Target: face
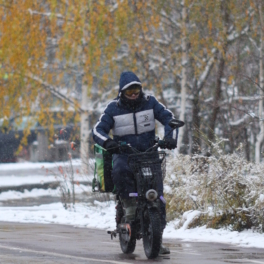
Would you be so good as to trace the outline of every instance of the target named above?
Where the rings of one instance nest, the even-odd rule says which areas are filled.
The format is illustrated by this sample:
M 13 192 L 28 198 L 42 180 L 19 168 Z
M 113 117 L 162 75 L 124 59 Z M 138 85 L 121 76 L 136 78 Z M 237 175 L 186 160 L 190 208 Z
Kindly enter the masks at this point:
M 139 96 L 141 89 L 140 87 L 135 87 L 137 88 L 128 89 L 124 91 L 124 94 L 126 98 L 131 99 L 137 99 Z

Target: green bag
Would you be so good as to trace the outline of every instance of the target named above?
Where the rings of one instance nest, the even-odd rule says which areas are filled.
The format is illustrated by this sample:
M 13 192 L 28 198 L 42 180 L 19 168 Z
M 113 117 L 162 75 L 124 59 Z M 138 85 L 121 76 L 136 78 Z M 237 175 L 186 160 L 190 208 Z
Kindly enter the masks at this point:
M 95 160 L 95 164 L 94 177 L 92 186 L 94 193 L 95 191 L 104 192 L 113 192 L 114 190 L 114 186 L 111 175 L 112 167 L 112 155 L 103 148 L 97 144 L 95 144 L 94 147 Z

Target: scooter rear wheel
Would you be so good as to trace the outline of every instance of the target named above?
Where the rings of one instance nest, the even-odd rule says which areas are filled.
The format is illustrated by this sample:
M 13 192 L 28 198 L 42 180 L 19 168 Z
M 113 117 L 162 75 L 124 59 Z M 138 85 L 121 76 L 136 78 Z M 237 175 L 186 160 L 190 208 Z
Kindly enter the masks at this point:
M 136 240 L 135 229 L 129 224 L 128 223 L 129 227 L 128 229 L 125 233 L 119 232 L 119 237 L 120 245 L 122 252 L 126 254 L 130 254 L 134 252 L 136 245 Z M 130 231 L 129 229 L 130 227 Z

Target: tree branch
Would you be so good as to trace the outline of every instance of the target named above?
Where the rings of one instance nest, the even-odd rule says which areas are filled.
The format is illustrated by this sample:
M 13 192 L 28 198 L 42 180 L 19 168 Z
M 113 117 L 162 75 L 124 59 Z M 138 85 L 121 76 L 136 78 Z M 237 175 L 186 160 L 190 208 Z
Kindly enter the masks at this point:
M 47 83 L 38 77 L 30 73 L 26 75 L 29 79 L 30 78 L 35 81 L 42 85 L 44 89 L 48 91 L 61 100 L 72 106 L 78 110 L 79 112 L 83 112 L 84 111 L 79 105 L 77 102 L 75 102 L 59 92 L 55 87 Z
M 238 74 L 244 77 L 248 80 L 255 84 L 258 88 L 264 92 L 264 89 L 259 85 L 260 84 L 256 82 L 251 78 L 245 75 L 241 74 Z

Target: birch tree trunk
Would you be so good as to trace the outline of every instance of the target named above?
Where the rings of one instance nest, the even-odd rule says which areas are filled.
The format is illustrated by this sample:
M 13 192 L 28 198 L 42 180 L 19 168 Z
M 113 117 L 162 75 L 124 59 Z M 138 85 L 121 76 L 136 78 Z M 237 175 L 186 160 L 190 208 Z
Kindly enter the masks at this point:
M 187 15 L 187 11 L 185 5 L 185 1 L 182 1 L 182 32 L 181 39 L 182 57 L 181 61 L 182 65 L 182 69 L 181 78 L 182 76 L 181 83 L 181 98 L 180 115 L 179 119 L 183 121 L 185 121 L 185 117 L 186 99 L 186 92 L 187 74 L 186 70 L 187 58 L 187 27 L 186 23 Z M 178 149 L 180 150 L 181 145 L 183 140 L 184 128 L 180 128 L 182 129 L 179 129 L 178 142 Z
M 88 163 L 89 155 L 89 140 L 88 142 L 89 136 L 89 118 L 88 105 L 87 86 L 83 84 L 82 89 L 82 96 L 81 107 L 83 111 L 81 112 L 81 116 L 80 143 L 80 153 L 82 165 L 82 173 L 87 174 L 88 170 L 88 166 L 89 162 Z
M 222 80 L 224 70 L 225 60 L 222 54 L 220 56 L 220 60 L 218 68 L 217 78 L 216 83 L 216 87 L 214 92 L 213 107 L 212 113 L 209 121 L 209 125 L 208 138 L 209 142 L 213 142 L 215 137 L 214 130 L 215 132 L 216 121 L 218 114 L 220 110 L 219 102 L 221 97 L 221 92 Z
M 219 62 L 216 79 L 216 86 L 214 91 L 213 100 L 213 106 L 212 113 L 209 119 L 208 141 L 210 146 L 213 141 L 214 141 L 215 137 L 215 131 L 216 123 L 219 111 L 220 111 L 220 102 L 222 91 L 222 78 L 224 75 L 225 63 L 227 48 L 228 48 L 227 35 L 229 24 L 229 15 L 228 5 L 227 1 L 221 1 L 221 4 L 220 11 L 222 15 L 222 19 L 221 23 L 223 24 L 223 32 L 224 34 L 221 41 L 222 43 L 222 50 L 220 51 L 219 58 Z
M 200 129 L 200 117 L 199 115 L 200 111 L 199 92 L 196 91 L 196 87 L 195 90 L 193 94 L 192 107 L 193 107 L 192 114 L 193 118 L 192 123 L 192 141 L 191 152 L 192 154 L 196 154 L 201 152 L 201 143 L 199 131 Z
M 263 33 L 264 29 L 262 28 L 264 27 L 262 11 L 262 4 L 260 0 L 258 3 L 259 14 L 260 18 L 260 24 L 261 28 L 260 33 L 260 40 L 259 59 L 259 78 L 260 92 L 259 109 L 259 113 L 258 113 L 260 120 L 259 122 L 260 130 L 259 134 L 257 135 L 257 139 L 255 147 L 255 162 L 258 163 L 260 162 L 261 145 L 264 138 L 264 131 L 263 112 L 263 98 L 264 92 L 263 94 L 264 82 L 264 78 L 263 73 L 264 75 L 263 68 L 263 52 L 264 48 Z

